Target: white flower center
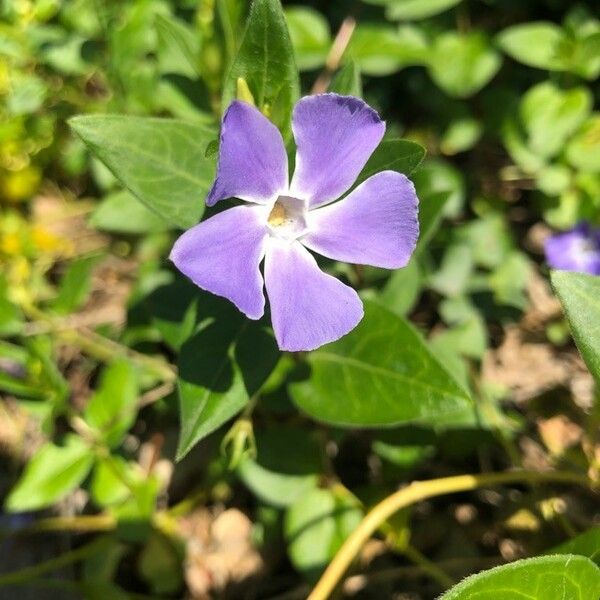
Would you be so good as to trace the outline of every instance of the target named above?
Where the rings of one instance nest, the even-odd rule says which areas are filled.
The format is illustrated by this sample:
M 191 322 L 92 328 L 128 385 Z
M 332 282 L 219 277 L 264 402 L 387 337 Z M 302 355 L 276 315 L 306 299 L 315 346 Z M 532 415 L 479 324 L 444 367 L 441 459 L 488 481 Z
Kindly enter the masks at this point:
M 306 213 L 307 215 L 307 201 L 288 196 L 279 196 L 272 208 L 268 217 L 267 222 L 272 235 L 290 241 L 295 240 L 306 232 L 307 228 Z

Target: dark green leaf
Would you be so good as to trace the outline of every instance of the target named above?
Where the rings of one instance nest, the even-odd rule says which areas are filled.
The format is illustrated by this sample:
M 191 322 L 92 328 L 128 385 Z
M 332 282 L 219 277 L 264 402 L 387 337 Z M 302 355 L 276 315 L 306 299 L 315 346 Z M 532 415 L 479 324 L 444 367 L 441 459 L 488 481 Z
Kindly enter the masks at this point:
M 360 69 L 357 63 L 351 60 L 344 65 L 335 75 L 329 87 L 329 91 L 335 93 L 342 95 L 349 95 L 357 97 L 362 97 L 362 83 Z
M 583 556 L 569 555 L 560 556 L 556 555 L 526 559 L 478 573 L 465 579 L 442 596 L 440 600 L 501 600 L 586 600 L 600 597 L 600 569 L 591 561 Z
M 551 271 L 551 283 L 562 304 L 571 328 L 573 336 L 585 362 L 596 379 L 600 381 L 600 338 L 594 325 L 600 321 L 600 278 L 588 274 L 560 271 Z
M 384 170 L 393 170 L 408 175 L 418 167 L 425 155 L 425 149 L 420 145 L 412 141 L 401 139 L 392 139 L 383 141 L 371 156 L 356 181 L 356 185 L 358 185 L 373 175 Z
M 91 468 L 94 458 L 91 448 L 79 437 L 72 435 L 66 437 L 64 446 L 59 446 L 49 443 L 42 447 L 33 457 L 27 465 L 21 478 L 10 493 L 5 503 L 5 508 L 10 512 L 21 512 L 41 509 L 53 504 L 61 499 L 74 489 L 85 479 Z
M 416 422 L 439 425 L 463 422 L 472 416 L 473 406 L 467 394 L 430 352 L 420 335 L 401 317 L 373 303 L 365 302 L 365 317 L 357 328 L 340 340 L 310 353 L 307 358 L 312 372 L 307 380 L 291 384 L 290 389 L 293 400 L 299 407 L 317 420 L 342 426 L 391 426 L 409 422 Z
M 178 460 L 183 458 L 196 443 L 219 427 L 241 410 L 258 390 L 276 365 L 278 354 L 272 335 L 258 324 L 249 321 L 234 310 L 219 303 L 216 318 L 203 321 L 199 329 L 182 347 L 178 362 L 181 429 L 177 455 Z
M 212 183 L 215 168 L 213 159 L 205 158 L 206 145 L 216 136 L 216 132 L 208 127 L 176 120 L 114 115 L 75 116 L 68 123 L 91 150 L 135 196 L 164 219 L 181 228 L 189 228 L 198 222 L 203 212 L 204 199 Z
M 269 504 L 280 507 L 287 507 L 317 485 L 321 467 L 319 446 L 315 439 L 302 429 L 289 427 L 277 427 L 260 433 L 256 435 L 257 459 L 245 459 L 238 470 L 239 476 L 258 498 Z
M 287 28 L 284 15 L 279 0 L 254 0 L 251 7 L 246 30 L 239 51 L 225 80 L 223 94 L 223 108 L 227 107 L 236 97 L 238 79 L 243 78 L 249 86 L 257 106 L 268 113 L 287 139 L 289 135 L 292 108 L 299 96 L 299 83 L 297 69 L 294 61 L 292 44 Z

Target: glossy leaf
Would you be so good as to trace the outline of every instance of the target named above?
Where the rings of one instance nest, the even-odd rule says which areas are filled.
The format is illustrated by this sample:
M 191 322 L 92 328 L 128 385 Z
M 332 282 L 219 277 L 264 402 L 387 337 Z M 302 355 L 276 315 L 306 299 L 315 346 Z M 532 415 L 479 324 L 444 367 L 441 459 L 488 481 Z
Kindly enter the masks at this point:
M 297 70 L 294 59 L 292 44 L 279 0 L 255 0 L 251 6 L 245 33 L 239 49 L 224 83 L 222 106 L 226 107 L 236 98 L 238 79 L 243 78 L 249 87 L 257 106 L 268 114 L 282 131 L 285 137 L 289 136 L 292 108 L 299 96 L 299 84 Z
M 91 469 L 94 458 L 90 448 L 79 436 L 69 435 L 62 446 L 49 443 L 43 446 L 33 457 L 27 465 L 22 476 L 5 501 L 5 509 L 10 512 L 21 512 L 41 509 L 50 506 L 63 498 L 83 481 Z
M 95 155 L 104 163 L 126 188 L 147 206 L 173 225 L 183 228 L 189 228 L 198 222 L 203 212 L 205 197 L 212 183 L 215 169 L 214 158 L 206 158 L 205 151 L 208 143 L 216 137 L 216 132 L 208 127 L 176 120 L 112 115 L 75 116 L 68 123 Z
M 341 426 L 390 426 L 411 422 L 441 425 L 463 422 L 472 415 L 473 407 L 468 395 L 429 351 L 425 342 L 413 327 L 401 317 L 371 302 L 365 302 L 365 317 L 357 328 L 340 340 L 310 353 L 307 358 L 311 371 L 308 379 L 291 384 L 290 392 L 297 406 L 317 420 Z
M 560 271 L 552 271 L 551 276 L 551 283 L 560 300 L 570 325 L 572 334 L 586 364 L 596 379 L 600 381 L 600 338 L 593 324 L 600 320 L 600 278 L 588 274 Z
M 526 559 L 478 573 L 465 579 L 442 596 L 439 600 L 496 600 L 500 598 L 504 600 L 564 600 L 568 598 L 575 600 L 586 600 L 600 597 L 600 569 L 591 561 L 583 556 L 569 555 L 560 556 L 556 555 Z

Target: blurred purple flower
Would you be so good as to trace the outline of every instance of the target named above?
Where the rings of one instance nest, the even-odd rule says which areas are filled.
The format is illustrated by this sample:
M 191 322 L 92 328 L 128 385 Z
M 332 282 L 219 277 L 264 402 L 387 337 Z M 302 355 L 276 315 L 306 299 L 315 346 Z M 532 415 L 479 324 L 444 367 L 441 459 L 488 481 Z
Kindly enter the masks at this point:
M 199 287 L 228 299 L 251 319 L 259 319 L 264 312 L 263 278 L 258 266 L 265 257 L 264 281 L 270 302 L 273 327 L 279 348 L 290 351 L 311 350 L 341 337 L 357 326 L 363 315 L 362 303 L 355 290 L 320 270 L 307 248 L 332 259 L 393 269 L 405 266 L 414 250 L 418 236 L 418 200 L 412 183 L 402 173 L 383 171 L 368 178 L 341 201 L 332 203 L 348 191 L 384 135 L 385 125 L 376 112 L 360 99 L 332 94 L 304 97 L 295 105 L 292 127 L 297 147 L 294 175 L 288 184 L 288 159 L 282 138 L 277 128 L 253 106 L 235 100 L 224 114 L 221 130 L 219 158 L 216 177 L 207 199 L 209 207 L 224 199 L 235 197 L 251 203 L 226 210 L 188 230 L 176 241 L 170 256 L 175 265 Z
M 594 229 L 587 223 L 580 223 L 570 231 L 551 236 L 545 240 L 545 251 L 546 259 L 551 268 L 560 270 L 581 272 L 600 276 L 600 230 Z

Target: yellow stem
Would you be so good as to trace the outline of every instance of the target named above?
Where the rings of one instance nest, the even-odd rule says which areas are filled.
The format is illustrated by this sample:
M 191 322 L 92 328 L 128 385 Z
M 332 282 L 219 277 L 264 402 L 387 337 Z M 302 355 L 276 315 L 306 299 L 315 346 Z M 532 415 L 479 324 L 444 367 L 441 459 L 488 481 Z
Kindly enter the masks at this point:
M 309 596 L 307 600 L 327 600 L 363 546 L 378 528 L 398 510 L 432 497 L 473 490 L 481 487 L 505 484 L 550 482 L 590 486 L 591 482 L 586 476 L 567 472 L 551 471 L 547 472 L 525 471 L 514 471 L 510 472 L 482 474 L 471 474 L 414 482 L 384 499 L 368 513 L 342 546 L 325 571 Z

